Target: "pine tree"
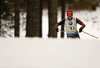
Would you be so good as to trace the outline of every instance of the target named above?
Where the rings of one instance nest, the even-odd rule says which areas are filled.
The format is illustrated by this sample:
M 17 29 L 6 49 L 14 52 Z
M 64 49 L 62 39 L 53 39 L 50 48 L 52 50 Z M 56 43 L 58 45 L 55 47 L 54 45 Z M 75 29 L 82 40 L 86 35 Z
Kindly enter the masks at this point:
M 61 7 L 62 13 L 61 11 L 62 17 L 61 16 L 62 20 L 65 18 L 65 0 L 61 0 Z M 61 38 L 64 38 L 64 32 L 61 32 Z M 64 30 L 64 25 L 62 25 L 61 28 L 61 30 L 65 31 Z
M 11 16 L 10 11 L 8 4 L 8 1 L 6 0 L 0 0 L 0 32 L 0 36 L 4 34 L 2 33 L 5 33 L 3 29 L 1 27 L 2 27 L 1 23 L 2 25 L 1 19 L 8 20 L 9 20 L 9 16 Z
M 0 37 L 1 35 L 1 0 L 0 2 Z
M 0 12 L 0 36 L 1 36 L 1 12 Z M 1 11 L 1 10 L 0 10 Z
M 19 37 L 20 29 L 20 0 L 16 0 L 14 1 L 15 3 L 15 37 Z
M 56 32 L 54 27 L 57 22 L 57 9 L 58 5 L 57 7 L 58 3 L 58 0 L 49 0 L 48 5 L 49 3 L 48 11 L 49 9 L 49 32 L 48 37 L 57 37 L 57 32 Z
M 42 7 L 43 3 L 43 0 L 40 0 L 40 37 L 42 37 L 42 9 L 43 5 Z
M 32 1 L 34 0 L 27 0 L 27 16 L 26 29 L 26 37 L 32 37 L 33 35 L 33 13 L 32 15 L 33 7 L 32 9 L 33 5 L 32 6 L 33 2 Z
M 26 30 L 26 37 L 40 37 L 40 31 L 41 33 L 40 26 L 41 22 L 40 21 L 40 0 L 27 0 L 27 17 Z

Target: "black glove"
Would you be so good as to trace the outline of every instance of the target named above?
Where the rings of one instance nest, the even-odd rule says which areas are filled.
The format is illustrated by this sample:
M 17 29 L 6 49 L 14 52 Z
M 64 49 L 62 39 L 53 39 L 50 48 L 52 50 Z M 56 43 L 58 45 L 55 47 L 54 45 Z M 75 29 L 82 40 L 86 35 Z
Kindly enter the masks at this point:
M 79 30 L 79 32 L 80 34 L 83 30 L 82 26 Z
M 55 29 L 58 33 L 59 29 L 58 28 Z

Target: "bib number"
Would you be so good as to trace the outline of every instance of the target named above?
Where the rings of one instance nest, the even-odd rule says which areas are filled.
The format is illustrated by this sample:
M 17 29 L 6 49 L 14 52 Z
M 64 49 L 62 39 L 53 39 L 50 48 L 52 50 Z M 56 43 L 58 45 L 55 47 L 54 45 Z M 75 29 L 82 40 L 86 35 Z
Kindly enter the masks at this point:
M 72 30 L 76 29 L 74 27 L 70 27 L 71 31 Z

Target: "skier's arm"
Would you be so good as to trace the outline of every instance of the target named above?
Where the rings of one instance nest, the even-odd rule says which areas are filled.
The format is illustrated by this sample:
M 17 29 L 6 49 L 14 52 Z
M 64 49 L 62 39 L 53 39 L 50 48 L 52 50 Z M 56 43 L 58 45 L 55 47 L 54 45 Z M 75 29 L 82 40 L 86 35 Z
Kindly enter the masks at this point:
M 65 24 L 65 19 L 63 19 L 63 20 L 56 24 L 55 27 L 56 28 L 58 28 L 59 25 Z
M 63 19 L 63 20 L 56 24 L 55 25 L 55 30 L 58 32 L 59 31 L 58 28 L 59 25 L 65 24 L 65 19 Z
M 76 22 L 81 25 L 83 26 L 79 29 L 79 32 L 83 32 L 82 31 L 86 25 L 81 21 L 77 18 L 76 17 Z

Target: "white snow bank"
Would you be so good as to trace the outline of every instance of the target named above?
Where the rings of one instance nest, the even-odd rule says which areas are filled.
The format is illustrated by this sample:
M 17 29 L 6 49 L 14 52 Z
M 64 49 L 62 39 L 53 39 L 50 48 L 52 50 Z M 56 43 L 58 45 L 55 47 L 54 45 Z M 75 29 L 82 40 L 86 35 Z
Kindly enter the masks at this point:
M 76 39 L 72 40 L 62 39 L 39 39 L 35 38 L 27 39 L 29 38 L 25 39 L 24 38 L 20 39 L 14 39 L 11 38 L 7 39 L 0 39 L 1 43 L 0 41 L 0 68 L 100 68 L 100 41 L 98 40 L 80 40 Z

